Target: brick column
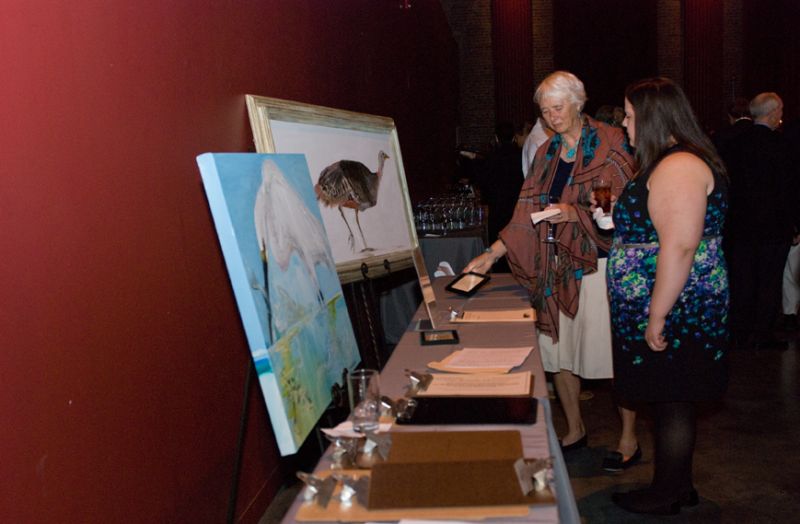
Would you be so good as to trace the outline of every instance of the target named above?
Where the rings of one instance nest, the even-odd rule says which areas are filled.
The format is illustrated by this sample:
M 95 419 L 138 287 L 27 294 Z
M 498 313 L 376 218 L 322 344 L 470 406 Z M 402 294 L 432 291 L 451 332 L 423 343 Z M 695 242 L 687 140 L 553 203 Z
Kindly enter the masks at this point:
M 749 94 L 744 92 L 743 84 L 743 33 L 744 29 L 743 18 L 743 0 L 724 0 L 723 5 L 723 99 L 726 106 L 737 97 L 749 98 Z
M 533 75 L 534 85 L 538 85 L 546 76 L 554 71 L 553 25 L 553 0 L 532 0 L 533 53 Z
M 484 148 L 494 135 L 495 119 L 495 90 L 494 67 L 492 52 L 491 0 L 441 0 L 446 15 L 459 50 L 459 78 L 460 90 L 459 110 L 460 114 L 459 131 L 459 140 L 464 146 L 474 148 Z
M 658 0 L 657 9 L 657 40 L 658 74 L 670 78 L 681 86 L 684 82 L 683 58 L 684 60 L 683 24 L 681 0 Z

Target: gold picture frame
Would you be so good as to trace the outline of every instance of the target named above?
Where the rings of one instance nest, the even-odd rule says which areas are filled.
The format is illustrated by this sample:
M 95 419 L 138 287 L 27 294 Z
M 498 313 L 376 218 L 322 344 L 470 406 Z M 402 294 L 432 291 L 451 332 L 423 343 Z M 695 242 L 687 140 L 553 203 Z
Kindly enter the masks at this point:
M 344 160 L 362 164 L 361 172 L 380 177 L 373 204 L 357 213 L 352 208 L 331 202 L 318 187 L 320 207 L 340 281 L 346 283 L 380 276 L 413 266 L 413 252 L 419 248 L 396 127 L 391 118 L 255 95 L 246 95 L 246 103 L 256 149 L 259 153 L 300 153 L 306 156 L 313 185 L 317 185 L 322 172 Z

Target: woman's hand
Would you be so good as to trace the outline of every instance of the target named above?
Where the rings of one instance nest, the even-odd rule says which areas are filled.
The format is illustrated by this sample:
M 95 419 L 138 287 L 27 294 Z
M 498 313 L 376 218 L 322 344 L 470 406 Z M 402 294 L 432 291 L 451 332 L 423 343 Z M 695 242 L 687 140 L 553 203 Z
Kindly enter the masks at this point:
M 578 220 L 577 210 L 573 205 L 565 203 L 555 203 L 547 206 L 545 209 L 560 209 L 560 213 L 551 217 L 546 218 L 545 221 L 552 223 L 575 222 Z
M 664 337 L 663 333 L 665 322 L 664 318 L 660 318 L 656 319 L 650 318 L 645 331 L 645 340 L 650 348 L 651 350 L 659 352 L 665 350 L 667 346 L 667 342 Z
M 485 252 L 471 260 L 465 267 L 463 271 L 464 273 L 473 272 L 484 274 L 488 273 L 491 269 L 496 260 L 495 256 L 491 253 Z
M 470 261 L 463 269 L 463 273 L 474 272 L 484 274 L 488 273 L 491 269 L 492 265 L 501 257 L 508 253 L 504 243 L 498 239 L 483 253 Z
M 597 201 L 595 197 L 595 192 L 591 190 L 589 200 L 590 205 L 589 208 L 593 215 L 597 207 Z M 611 206 L 611 213 L 613 213 L 613 210 L 618 197 L 612 194 L 610 198 Z

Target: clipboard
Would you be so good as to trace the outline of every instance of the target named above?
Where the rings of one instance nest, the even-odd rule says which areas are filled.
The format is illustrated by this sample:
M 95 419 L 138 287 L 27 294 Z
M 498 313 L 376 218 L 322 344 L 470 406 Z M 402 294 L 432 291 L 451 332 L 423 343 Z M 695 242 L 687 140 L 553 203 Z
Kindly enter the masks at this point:
M 459 344 L 459 337 L 456 330 L 424 330 L 420 332 L 420 344 L 424 346 L 427 345 L 444 345 Z
M 536 424 L 538 402 L 535 397 L 525 396 L 517 397 L 414 397 L 416 405 L 412 411 L 403 417 L 398 416 L 396 420 L 397 424 L 414 425 L 424 424 L 431 425 L 509 424 Z

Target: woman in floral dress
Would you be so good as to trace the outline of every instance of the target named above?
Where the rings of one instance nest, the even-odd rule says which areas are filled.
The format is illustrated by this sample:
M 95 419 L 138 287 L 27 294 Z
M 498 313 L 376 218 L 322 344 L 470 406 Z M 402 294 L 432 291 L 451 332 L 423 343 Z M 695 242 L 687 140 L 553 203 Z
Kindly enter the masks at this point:
M 696 433 L 695 402 L 719 399 L 727 384 L 725 349 L 727 345 L 728 284 L 720 237 L 727 204 L 727 180 L 724 167 L 708 138 L 704 135 L 682 90 L 670 80 L 658 77 L 633 83 L 626 91 L 624 124 L 641 170 L 619 196 L 613 211 L 615 231 L 607 269 L 612 321 L 615 389 L 627 401 L 652 403 L 656 424 L 655 476 L 649 488 L 614 495 L 614 503 L 635 513 L 675 514 L 682 505 L 696 505 L 698 498 L 692 482 L 692 458 Z

